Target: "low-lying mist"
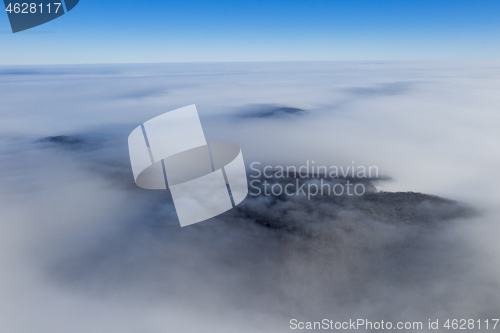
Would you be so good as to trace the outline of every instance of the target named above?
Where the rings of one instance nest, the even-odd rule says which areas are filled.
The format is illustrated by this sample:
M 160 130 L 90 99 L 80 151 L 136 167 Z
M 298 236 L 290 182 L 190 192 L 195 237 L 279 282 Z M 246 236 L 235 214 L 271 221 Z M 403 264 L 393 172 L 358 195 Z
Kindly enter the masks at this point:
M 437 64 L 308 63 L 302 64 L 255 64 L 116 66 L 32 69 L 21 76 L 12 68 L 0 71 L 0 120 L 0 269 L 0 329 L 7 332 L 288 332 L 292 318 L 302 321 L 365 319 L 376 321 L 423 321 L 453 318 L 479 319 L 498 318 L 500 307 L 500 268 L 498 214 L 493 205 L 499 197 L 498 157 L 492 152 L 498 141 L 498 116 L 493 113 L 499 78 L 496 64 Z M 383 179 L 322 178 L 329 183 L 362 182 L 368 191 L 361 196 L 250 195 L 234 209 L 196 225 L 180 228 L 169 191 L 144 190 L 135 186 L 128 158 L 127 137 L 133 128 L 154 116 L 196 102 L 207 140 L 234 142 L 241 146 L 247 166 L 254 161 L 271 165 L 300 165 L 309 159 L 325 165 L 349 165 L 353 162 L 379 166 Z M 319 181 L 319 177 L 301 178 L 267 178 L 270 183 Z M 26 89 L 32 91 L 29 98 L 19 98 Z

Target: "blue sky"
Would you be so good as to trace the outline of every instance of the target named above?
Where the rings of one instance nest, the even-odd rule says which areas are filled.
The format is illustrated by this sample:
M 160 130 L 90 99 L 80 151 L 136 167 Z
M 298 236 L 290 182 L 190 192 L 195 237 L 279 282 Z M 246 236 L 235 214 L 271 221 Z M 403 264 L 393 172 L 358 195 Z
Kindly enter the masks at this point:
M 0 15 L 0 65 L 44 64 L 129 63 L 175 62 L 250 61 L 353 60 L 468 60 L 500 58 L 500 1 L 426 1 L 360 1 L 298 1 L 292 0 L 260 1 L 212 1 L 112 0 L 106 1 L 82 0 L 75 9 L 58 19 L 27 31 L 15 34 L 11 33 L 6 13 Z

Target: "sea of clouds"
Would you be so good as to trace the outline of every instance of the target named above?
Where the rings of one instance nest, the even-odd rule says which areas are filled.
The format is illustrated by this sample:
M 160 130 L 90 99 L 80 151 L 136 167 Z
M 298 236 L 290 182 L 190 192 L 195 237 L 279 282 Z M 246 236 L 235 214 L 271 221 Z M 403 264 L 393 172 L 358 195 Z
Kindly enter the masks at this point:
M 172 64 L 79 66 L 0 67 L 0 332 L 290 332 L 289 320 L 312 321 L 327 318 L 338 321 L 361 318 L 377 321 L 423 321 L 452 318 L 484 319 L 500 317 L 500 235 L 498 203 L 500 199 L 500 130 L 500 63 L 327 62 L 323 63 Z M 376 165 L 385 180 L 367 182 L 372 191 L 361 198 L 249 196 L 238 208 L 199 224 L 180 228 L 169 192 L 139 189 L 134 183 L 128 155 L 127 136 L 136 126 L 160 114 L 195 103 L 208 141 L 228 141 L 240 145 L 247 166 L 256 161 L 263 165 L 301 165 L 314 160 L 317 165 Z

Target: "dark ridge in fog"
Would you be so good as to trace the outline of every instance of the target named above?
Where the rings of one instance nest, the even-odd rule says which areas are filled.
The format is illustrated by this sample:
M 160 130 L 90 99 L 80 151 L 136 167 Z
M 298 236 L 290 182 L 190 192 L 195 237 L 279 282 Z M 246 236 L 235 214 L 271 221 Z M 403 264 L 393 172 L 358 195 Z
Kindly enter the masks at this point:
M 275 184 L 280 184 L 282 189 L 286 184 L 298 182 L 299 186 L 310 183 L 318 184 L 318 177 L 309 176 L 302 178 L 296 175 L 284 178 L 259 178 L 257 185 L 262 191 L 259 196 L 250 194 L 245 201 L 234 210 L 241 217 L 246 218 L 260 225 L 271 228 L 292 231 L 303 231 L 319 223 L 326 223 L 321 219 L 327 219 L 329 223 L 333 224 L 342 219 L 340 212 L 344 213 L 348 211 L 357 214 L 359 218 L 366 219 L 367 223 L 371 220 L 390 224 L 429 225 L 457 218 L 468 218 L 478 215 L 475 210 L 461 203 L 451 200 L 432 195 L 410 192 L 378 192 L 373 183 L 375 179 L 359 178 L 334 178 L 322 177 L 325 185 L 342 184 L 345 190 L 348 181 L 353 187 L 357 184 L 363 184 L 366 190 L 365 194 L 360 196 L 354 195 L 350 196 L 346 194 L 339 196 L 332 194 L 316 195 L 309 198 L 302 196 L 282 194 L 278 196 L 272 194 L 270 188 Z M 315 216 L 306 222 L 295 220 L 292 215 L 296 212 L 303 212 Z M 263 183 L 264 180 L 268 182 L 267 191 L 269 195 L 265 195 Z M 295 188 L 291 186 L 290 193 L 295 192 Z M 256 189 L 249 192 L 257 195 Z
M 317 206 L 328 207 L 328 217 L 334 220 L 339 218 L 335 211 L 348 210 L 364 214 L 372 218 L 389 223 L 426 224 L 439 222 L 457 218 L 469 218 L 477 215 L 477 211 L 461 203 L 451 200 L 428 194 L 409 192 L 379 192 L 376 188 L 375 183 L 390 180 L 390 177 L 368 178 L 345 177 L 333 178 L 323 174 L 305 174 L 290 172 L 286 177 L 256 178 L 254 173 L 249 173 L 249 182 L 255 179 L 259 180 L 262 194 L 258 196 L 248 195 L 247 199 L 233 211 L 238 213 L 240 217 L 250 218 L 259 224 L 278 228 L 284 224 L 292 222 L 282 218 L 276 218 L 276 212 L 283 209 L 282 216 L 286 216 L 292 210 L 312 211 Z M 99 172 L 115 182 L 117 186 L 122 186 L 133 191 L 139 191 L 144 195 L 156 197 L 159 192 L 163 192 L 161 198 L 170 198 L 169 191 L 145 191 L 136 187 L 133 183 L 133 179 L 130 167 L 127 147 L 122 143 L 121 151 L 117 156 L 115 147 L 111 147 L 113 154 L 109 153 L 110 149 L 109 145 L 113 146 L 113 136 L 93 133 L 84 133 L 72 136 L 64 135 L 50 136 L 35 141 L 39 143 L 49 144 L 53 147 L 63 147 L 75 152 L 95 172 Z M 298 181 L 299 185 L 317 182 L 321 180 L 331 185 L 339 183 L 345 187 L 348 182 L 354 186 L 362 183 L 367 193 L 361 196 L 335 195 L 320 195 L 312 196 L 309 200 L 301 196 L 273 195 L 266 196 L 262 185 L 265 180 L 269 182 L 269 188 L 274 184 L 278 183 L 283 187 L 288 183 L 294 183 Z M 258 209 L 253 205 L 257 203 L 270 209 Z M 290 208 L 291 203 L 296 208 Z M 293 186 L 291 192 L 296 191 Z M 253 193 L 251 188 L 248 193 Z
M 45 143 L 50 143 L 59 145 L 64 146 L 81 146 L 84 144 L 84 140 L 85 139 L 74 136 L 60 135 L 56 136 L 51 136 L 43 138 L 38 140 L 38 142 Z
M 39 139 L 34 142 L 45 145 L 45 147 L 57 148 L 61 148 L 71 150 L 82 150 L 86 151 L 99 149 L 103 147 L 103 146 L 107 140 L 106 136 L 104 134 L 88 133 L 72 135 L 63 135 L 49 136 Z
M 260 104 L 256 105 L 251 105 L 244 107 L 242 112 L 237 115 L 238 118 L 281 118 L 295 116 L 300 116 L 305 115 L 308 111 L 298 108 L 283 106 L 268 104 Z

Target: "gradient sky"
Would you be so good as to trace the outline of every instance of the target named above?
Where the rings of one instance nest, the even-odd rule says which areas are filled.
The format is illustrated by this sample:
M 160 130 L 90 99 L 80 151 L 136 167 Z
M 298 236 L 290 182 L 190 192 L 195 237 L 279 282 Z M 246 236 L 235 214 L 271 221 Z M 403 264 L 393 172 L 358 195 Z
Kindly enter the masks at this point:
M 0 15 L 0 65 L 122 63 L 238 61 L 365 60 L 459 60 L 500 59 L 500 1 L 423 0 L 419 1 L 368 1 L 364 0 L 334 1 L 259 0 L 217 1 L 110 0 L 106 1 L 82 0 L 76 8 L 61 18 L 24 32 L 12 34 L 6 13 Z

